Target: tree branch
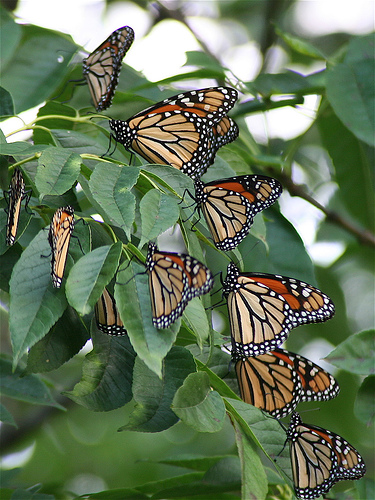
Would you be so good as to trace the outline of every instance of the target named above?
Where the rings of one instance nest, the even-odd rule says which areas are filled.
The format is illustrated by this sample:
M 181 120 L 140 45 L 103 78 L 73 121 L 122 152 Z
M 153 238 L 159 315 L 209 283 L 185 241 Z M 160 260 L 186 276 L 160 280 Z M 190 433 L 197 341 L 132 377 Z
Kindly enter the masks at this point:
M 375 247 L 375 235 L 368 230 L 360 228 L 355 225 L 343 217 L 338 213 L 332 210 L 326 208 L 305 191 L 303 185 L 296 184 L 288 175 L 278 171 L 272 167 L 269 166 L 265 169 L 283 184 L 289 192 L 291 196 L 297 196 L 305 200 L 323 212 L 326 216 L 327 220 L 343 228 L 357 238 L 360 243 L 371 247 Z

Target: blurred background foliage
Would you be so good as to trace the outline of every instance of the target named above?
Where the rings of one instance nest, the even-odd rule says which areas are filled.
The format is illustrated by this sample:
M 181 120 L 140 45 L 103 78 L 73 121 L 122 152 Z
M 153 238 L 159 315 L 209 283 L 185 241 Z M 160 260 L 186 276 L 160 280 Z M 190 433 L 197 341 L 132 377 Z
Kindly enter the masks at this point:
M 242 257 L 244 270 L 286 274 L 317 285 L 336 302 L 336 317 L 324 324 L 298 327 L 287 340 L 287 348 L 317 361 L 331 352 L 329 369 L 342 387 L 339 396 L 329 403 L 300 405 L 299 410 L 317 408 L 321 410 L 303 415 L 304 420 L 337 432 L 355 446 L 366 459 L 368 474 L 354 485 L 347 482 L 337 484 L 328 498 L 373 498 L 372 472 L 374 468 L 373 424 L 374 320 L 374 78 L 374 38 L 371 25 L 357 29 L 363 20 L 362 4 L 336 4 L 336 9 L 349 10 L 354 29 L 339 31 L 326 2 L 269 1 L 229 1 L 191 2 L 89 2 L 96 20 L 85 33 L 86 40 L 93 39 L 91 48 L 66 28 L 65 34 L 56 32 L 56 15 L 45 6 L 43 26 L 15 24 L 9 11 L 12 2 L 1 2 L 1 43 L 2 71 L 1 116 L 21 115 L 27 124 L 38 114 L 38 130 L 15 119 L 3 121 L 2 152 L 20 161 L 11 142 L 30 140 L 39 147 L 29 151 L 24 169 L 33 182 L 38 162 L 29 160 L 36 151 L 54 143 L 84 155 L 102 155 L 108 147 L 107 121 L 90 121 L 90 97 L 86 86 L 73 88 L 67 81 L 81 78 L 81 56 L 76 41 L 91 50 L 114 29 L 127 23 L 135 29 L 137 42 L 126 57 L 113 105 L 104 115 L 124 119 L 151 104 L 175 93 L 174 89 L 188 89 L 228 83 L 243 92 L 231 115 L 240 126 L 240 139 L 219 152 L 217 162 L 209 170 L 203 180 L 257 171 L 278 178 L 285 188 L 279 206 L 263 214 L 234 257 Z M 136 402 L 105 413 L 94 412 L 60 393 L 71 391 L 81 379 L 90 345 L 72 358 L 92 333 L 91 316 L 77 329 L 78 315 L 68 309 L 62 320 L 77 336 L 67 339 L 71 350 L 65 355 L 70 361 L 47 373 L 41 366 L 41 351 L 48 348 L 50 336 L 65 330 L 57 325 L 38 349 L 31 350 L 29 358 L 20 350 L 19 370 L 12 375 L 9 325 L 9 280 L 14 266 L 39 230 L 47 226 L 55 208 L 70 202 L 78 203 L 84 217 L 101 211 L 87 195 L 81 172 L 83 191 L 31 200 L 36 216 L 21 221 L 22 236 L 16 245 L 8 249 L 4 246 L 5 200 L 1 200 L 1 264 L 2 420 L 2 498 L 63 498 L 121 488 L 121 492 L 104 493 L 93 498 L 183 498 L 238 498 L 241 494 L 241 471 L 233 428 L 228 416 L 219 432 L 199 432 L 181 421 L 158 434 L 117 430 L 127 424 Z M 204 249 L 206 261 L 215 274 L 225 270 L 228 261 L 214 249 L 195 240 L 188 222 L 183 231 L 196 253 Z M 270 462 L 264 459 L 270 489 L 257 498 L 292 498 L 290 485 L 270 471 Z M 197 359 L 205 360 L 191 331 L 183 325 L 176 340 L 179 346 L 187 346 Z M 301 4 L 312 4 L 305 14 L 314 25 L 314 10 L 324 9 L 327 28 L 316 31 L 307 29 Z M 212 365 L 238 394 L 232 371 L 228 376 L 229 356 L 218 355 L 217 366 Z M 64 7 L 76 33 L 83 24 L 83 11 L 77 3 Z M 215 329 L 225 336 L 230 336 L 224 307 L 215 310 Z M 175 232 L 158 238 L 164 250 L 181 244 L 181 236 Z M 96 247 L 112 244 L 93 222 L 90 226 Z M 187 39 L 185 59 L 172 59 L 167 50 Z M 1 156 L 0 186 L 7 190 L 9 157 Z M 82 173 L 99 168 L 97 160 L 83 156 Z M 118 147 L 113 157 L 126 163 L 129 157 Z M 105 33 L 94 39 L 96 25 Z M 55 115 L 54 120 L 41 120 L 43 115 Z M 242 498 L 248 498 L 246 489 L 242 483 Z M 102 28 L 109 19 L 110 29 Z M 83 228 L 80 239 L 86 241 Z

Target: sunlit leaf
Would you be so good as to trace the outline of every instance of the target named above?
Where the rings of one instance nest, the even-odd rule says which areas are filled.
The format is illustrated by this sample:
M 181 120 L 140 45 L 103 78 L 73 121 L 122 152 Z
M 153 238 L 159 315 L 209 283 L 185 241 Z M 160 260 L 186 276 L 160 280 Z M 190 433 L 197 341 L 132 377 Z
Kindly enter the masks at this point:
M 66 283 L 66 295 L 69 302 L 80 314 L 84 315 L 89 313 L 99 299 L 105 285 L 107 285 L 113 276 L 118 266 L 122 248 L 122 243 L 118 242 L 110 246 L 106 246 L 100 247 L 85 255 L 73 266 Z

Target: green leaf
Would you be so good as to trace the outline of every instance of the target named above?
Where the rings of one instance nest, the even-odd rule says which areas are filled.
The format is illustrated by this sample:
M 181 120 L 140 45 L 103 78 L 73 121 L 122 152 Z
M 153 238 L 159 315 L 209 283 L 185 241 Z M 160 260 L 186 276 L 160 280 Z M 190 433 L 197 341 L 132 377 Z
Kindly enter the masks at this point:
M 214 482 L 212 476 L 206 480 L 206 476 L 199 472 L 194 472 L 167 479 L 165 479 L 139 486 L 139 490 L 152 494 L 152 498 L 161 500 L 168 499 L 203 500 L 238 500 L 238 496 L 237 492 L 233 494 L 226 492 L 231 492 L 233 489 L 238 490 L 240 485 L 239 480 L 235 484 L 232 477 L 231 483 L 219 482 L 221 481 Z
M 161 233 L 165 231 L 176 223 L 179 217 L 179 208 L 177 204 L 177 201 L 170 196 L 156 189 L 152 189 L 144 195 L 140 203 L 140 212 L 142 224 L 142 233 L 140 245 L 141 248 L 147 241 L 156 239 Z
M 250 440 L 237 420 L 231 420 L 235 431 L 236 442 L 241 464 L 242 479 L 241 496 L 245 499 L 261 500 L 265 499 L 268 489 L 268 484 L 266 475 L 255 445 L 254 441 Z
M 27 365 L 27 372 L 36 373 L 46 372 L 57 369 L 64 363 L 73 357 L 85 344 L 90 337 L 89 332 L 82 320 L 74 309 L 68 306 L 61 318 L 55 324 L 48 334 L 36 343 L 30 350 L 28 354 Z
M 134 362 L 136 355 L 131 345 L 127 336 L 119 337 L 114 337 L 99 333 L 93 337 L 94 349 L 87 354 L 83 366 L 83 372 L 81 381 L 75 385 L 73 391 L 63 393 L 77 403 L 92 411 L 111 411 L 124 405 L 132 399 L 132 383 Z
M 171 348 L 176 339 L 177 333 L 180 327 L 180 321 L 178 320 L 167 329 L 159 330 L 153 326 L 148 278 L 144 271 L 144 267 L 134 262 L 129 263 L 125 263 L 118 274 L 115 287 L 115 298 L 121 318 L 127 331 L 132 344 L 139 357 L 143 360 L 148 367 L 160 377 L 162 374 L 162 361 Z
M 12 365 L 10 361 L 4 359 L 0 359 L 0 380 L 1 394 L 8 397 L 25 402 L 42 405 L 52 406 L 61 409 L 65 409 L 53 399 L 47 386 L 35 375 L 31 375 L 23 376 L 23 372 L 18 368 L 12 373 Z
M 374 424 L 375 414 L 375 404 L 374 400 L 375 386 L 375 375 L 369 375 L 363 382 L 358 392 L 354 406 L 354 414 L 358 419 L 369 427 Z
M 156 182 L 162 187 L 176 193 L 182 197 L 187 189 L 192 193 L 194 192 L 194 185 L 191 178 L 174 167 L 167 165 L 142 165 L 142 174 Z
M 1 155 L 24 155 L 26 156 L 41 152 L 50 147 L 47 145 L 33 145 L 27 142 L 23 141 L 15 141 L 17 142 L 6 144 L 1 144 Z
M 15 18 L 6 9 L 2 8 L 0 11 L 0 17 L 1 35 L 2 39 L 7 40 L 7 43 L 2 45 L 1 56 L 1 62 L 3 69 L 13 56 L 16 51 L 20 41 L 22 34 L 22 29 L 21 25 L 15 22 Z
M 316 87 L 314 87 L 308 77 L 306 77 L 298 73 L 289 70 L 288 72 L 275 74 L 268 74 L 262 73 L 252 82 L 251 87 L 264 96 L 269 97 L 276 94 L 289 94 L 294 93 L 307 95 L 313 91 L 316 91 Z
M 199 345 L 203 347 L 203 342 L 208 338 L 210 330 L 207 314 L 202 302 L 198 296 L 190 300 L 183 314 L 184 319 L 189 327 L 191 328 L 196 336 Z
M 374 31 L 368 35 L 360 36 L 355 36 L 350 39 L 347 51 L 344 62 L 348 64 L 352 64 L 358 61 L 362 61 L 366 59 L 373 59 L 374 57 L 375 35 Z
M 43 151 L 38 161 L 38 169 L 35 178 L 35 183 L 40 195 L 41 201 L 45 195 L 61 195 L 70 189 L 76 181 L 80 172 L 81 160 L 80 156 L 76 154 L 61 148 L 51 147 Z
M 46 100 L 53 90 L 58 85 L 66 71 L 67 66 L 76 48 L 70 37 L 64 34 L 31 25 L 22 25 L 22 39 L 7 66 L 2 69 L 2 85 L 10 91 L 14 100 L 17 113 L 31 108 Z M 60 54 L 65 54 L 62 63 L 58 55 Z
M 222 66 L 213 57 L 209 56 L 206 52 L 198 51 L 186 51 L 186 58 L 185 66 L 198 66 L 202 67 L 206 69 L 213 69 L 218 72 L 222 73 L 223 78 L 226 77 Z
M 118 267 L 122 249 L 122 243 L 120 241 L 110 246 L 102 246 L 83 256 L 73 267 L 68 277 L 66 284 L 66 294 L 68 301 L 80 314 L 84 315 L 90 313 L 96 303 L 99 299 L 104 288 L 112 278 Z
M 90 154 L 100 156 L 104 154 L 108 148 L 108 138 L 98 130 L 94 129 L 92 134 L 90 135 L 73 130 L 59 129 L 51 129 L 50 132 L 55 145 L 64 148 L 68 148 L 77 153 L 78 154 Z
M 0 87 L 0 116 L 12 116 L 15 114 L 14 111 L 14 104 L 11 95 L 7 90 L 2 87 Z
M 137 181 L 140 171 L 138 167 L 121 167 L 117 165 L 105 163 L 107 164 L 97 164 L 90 178 L 89 187 L 92 195 L 100 207 L 100 212 L 103 217 L 108 223 L 122 228 L 130 240 L 131 231 L 135 216 L 135 197 L 130 191 Z
M 325 359 L 335 366 L 349 372 L 367 376 L 375 373 L 375 359 L 374 330 L 367 330 L 352 335 L 336 347 Z
M 374 58 L 353 62 L 352 64 L 344 63 L 339 64 L 327 70 L 327 96 L 333 109 L 337 115 L 344 124 L 357 138 L 371 146 L 375 146 L 375 123 L 374 119 L 375 99 L 375 82 L 373 76 Z
M 276 27 L 275 31 L 277 35 L 281 37 L 288 46 L 295 51 L 300 54 L 308 56 L 315 59 L 321 59 L 325 60 L 326 58 L 324 54 L 318 49 L 310 43 L 303 39 L 299 37 L 291 35 L 281 30 L 280 28 Z
M 177 392 L 173 400 L 172 407 L 173 410 L 183 422 L 200 432 L 217 432 L 222 428 L 225 416 L 225 407 L 222 399 L 219 394 L 211 389 L 208 375 L 203 372 L 189 374 L 183 385 Z
M 278 420 L 266 415 L 260 410 L 242 401 L 228 398 L 225 398 L 225 404 L 231 418 L 237 421 L 248 438 L 258 445 L 274 464 L 281 475 L 291 482 L 292 475 L 290 459 L 288 447 L 285 447 L 286 437 L 285 431 Z
M 53 288 L 50 275 L 50 258 L 42 258 L 50 254 L 50 250 L 46 231 L 41 230 L 24 251 L 14 267 L 10 283 L 10 330 L 15 366 L 19 359 L 29 348 L 46 335 L 53 325 L 62 315 L 67 305 L 63 289 Z
M 118 430 L 132 430 L 142 432 L 158 432 L 167 429 L 176 423 L 178 419 L 170 407 L 174 396 L 177 390 L 182 384 L 186 377 L 192 372 L 196 370 L 196 366 L 193 358 L 189 351 L 181 347 L 173 347 L 163 361 L 163 378 L 161 379 L 153 372 L 139 359 L 136 361 L 134 370 L 133 393 L 136 404 L 135 408 L 130 416 L 128 424 Z
M 361 222 L 363 226 L 372 229 L 374 224 L 374 185 L 372 172 L 373 166 L 373 162 L 370 156 L 366 154 L 365 145 L 362 143 L 346 128 L 329 107 L 319 117 L 317 122 L 320 132 L 322 141 L 328 152 L 333 162 L 335 169 L 335 177 L 340 189 L 338 193 L 341 202 L 349 212 Z
M 18 427 L 12 415 L 6 408 L 4 405 L 0 403 L 0 421 L 3 423 L 9 424 L 17 428 Z

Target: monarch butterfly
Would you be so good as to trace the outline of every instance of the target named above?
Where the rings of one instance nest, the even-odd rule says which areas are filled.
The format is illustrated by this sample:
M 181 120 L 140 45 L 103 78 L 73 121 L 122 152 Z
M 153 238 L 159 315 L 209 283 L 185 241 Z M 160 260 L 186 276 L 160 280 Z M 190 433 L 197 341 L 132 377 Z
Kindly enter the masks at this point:
M 60 288 L 62 283 L 71 235 L 74 229 L 75 222 L 74 217 L 74 210 L 71 206 L 67 206 L 58 209 L 55 213 L 52 219 L 49 230 L 48 239 L 52 253 L 51 270 L 51 274 L 54 288 Z
M 159 329 L 166 328 L 170 326 L 177 318 L 181 316 L 189 301 L 194 297 L 207 293 L 213 287 L 213 278 L 210 270 L 200 262 L 188 255 L 184 254 L 165 252 L 159 251 L 154 243 L 149 242 L 146 260 L 146 267 L 149 278 L 149 286 L 151 298 L 153 321 L 154 326 Z
M 254 216 L 274 203 L 282 192 L 282 186 L 276 179 L 259 175 L 245 175 L 230 178 L 217 180 L 205 184 L 199 180 L 195 180 L 195 200 L 198 206 L 198 210 L 202 211 L 217 248 L 226 251 L 233 249 L 243 240 L 248 233 L 253 222 Z
M 7 203 L 8 205 L 7 212 L 6 235 L 6 245 L 13 245 L 15 242 L 19 221 L 21 205 L 22 200 L 26 199 L 25 208 L 26 209 L 31 196 L 31 190 L 26 192 L 24 180 L 20 169 L 16 168 L 12 176 L 8 191 L 4 191 L 4 195 L 8 197 Z
M 118 120 L 110 120 L 109 125 L 114 134 L 114 139 L 124 145 L 126 149 L 130 148 L 151 163 L 169 164 L 187 174 L 193 179 L 202 175 L 213 161 L 216 152 L 219 147 L 235 139 L 237 127 L 231 119 L 223 120 L 227 113 L 234 105 L 238 96 L 237 90 L 227 87 L 212 87 L 178 94 L 156 104 L 137 114 L 126 121 Z
M 227 301 L 231 331 L 233 350 L 239 356 L 257 356 L 274 349 L 286 339 L 290 330 L 302 324 L 326 321 L 334 315 L 334 305 L 329 297 L 316 288 L 299 280 L 278 275 L 259 273 L 240 273 L 239 269 L 231 262 L 227 269 L 227 275 L 223 285 L 223 294 Z
M 283 349 L 276 349 L 262 355 L 254 357 L 235 357 L 235 369 L 242 399 L 246 402 L 268 412 L 275 418 L 283 418 L 293 411 L 299 402 L 328 400 L 336 397 L 339 392 L 339 386 L 334 377 L 314 363 L 302 356 Z
M 362 457 L 345 439 L 334 433 L 317 426 L 303 424 L 299 414 L 295 412 L 292 414 L 286 438 L 289 440 L 293 477 L 296 495 L 300 499 L 314 499 L 327 492 L 337 482 L 343 480 L 358 480 L 366 473 L 366 467 Z
M 109 335 L 126 335 L 127 332 L 123 324 L 117 309 L 116 303 L 114 298 L 105 287 L 101 296 L 95 306 L 95 313 L 96 323 L 99 330 Z
M 216 154 L 219 149 L 223 146 L 234 141 L 239 135 L 239 130 L 237 125 L 232 118 L 225 115 L 217 124 L 213 126 L 207 150 L 207 154 L 202 162 L 200 169 L 202 173 L 201 176 L 206 171 L 208 167 L 214 163 Z
M 125 26 L 116 30 L 83 61 L 83 74 L 88 84 L 92 99 L 95 107 L 97 111 L 102 111 L 106 109 L 111 105 L 115 90 L 117 86 L 123 58 L 129 49 L 134 39 L 134 31 L 130 26 Z

